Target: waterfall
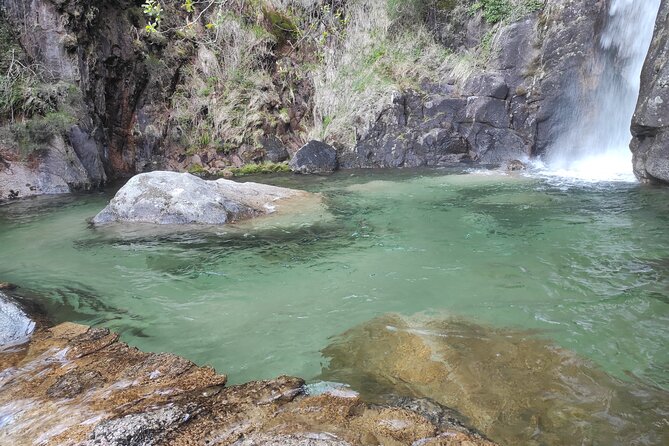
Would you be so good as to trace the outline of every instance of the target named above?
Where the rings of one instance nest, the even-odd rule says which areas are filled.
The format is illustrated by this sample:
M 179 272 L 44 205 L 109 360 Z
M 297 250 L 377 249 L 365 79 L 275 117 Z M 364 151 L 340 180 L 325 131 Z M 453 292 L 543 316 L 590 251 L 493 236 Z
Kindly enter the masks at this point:
M 630 125 L 639 93 L 641 71 L 651 41 L 660 0 L 611 0 L 608 21 L 599 43 L 601 58 L 598 62 L 601 70 L 597 85 L 592 95 L 584 95 L 575 108 L 567 113 L 571 117 L 567 132 L 554 143 L 547 152 L 546 164 L 553 174 L 589 180 L 635 180 L 632 169 L 632 156 L 628 146 L 631 140 Z

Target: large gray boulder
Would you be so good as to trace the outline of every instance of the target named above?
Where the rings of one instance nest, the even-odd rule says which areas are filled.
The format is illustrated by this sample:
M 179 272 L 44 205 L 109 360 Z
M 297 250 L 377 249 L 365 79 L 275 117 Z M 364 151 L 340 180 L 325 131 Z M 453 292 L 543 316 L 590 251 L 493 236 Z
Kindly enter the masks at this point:
M 298 173 L 309 174 L 315 174 L 330 173 L 337 169 L 337 154 L 336 149 L 329 145 L 320 141 L 312 140 L 298 150 L 290 161 L 291 170 Z
M 124 222 L 166 224 L 224 224 L 272 213 L 289 200 L 313 196 L 307 192 L 249 182 L 243 183 L 223 179 L 208 181 L 187 173 L 156 171 L 137 175 L 129 180 L 102 211 L 93 218 L 93 224 L 100 225 L 113 222 Z
M 650 49 L 644 65 L 641 77 L 641 88 L 636 110 L 632 122 L 631 130 L 634 137 L 631 143 L 631 148 L 633 155 L 634 172 L 640 180 L 646 182 L 669 183 L 669 32 L 669 1 L 662 0 L 656 22 L 654 34 Z

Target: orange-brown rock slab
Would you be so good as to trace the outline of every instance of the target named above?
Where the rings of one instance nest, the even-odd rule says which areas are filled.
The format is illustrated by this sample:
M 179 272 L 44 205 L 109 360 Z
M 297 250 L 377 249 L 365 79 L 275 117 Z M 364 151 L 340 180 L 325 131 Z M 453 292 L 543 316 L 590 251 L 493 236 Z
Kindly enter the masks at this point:
M 358 398 L 329 395 L 305 396 L 303 379 L 284 376 L 268 381 L 257 381 L 225 388 L 226 377 L 207 367 L 200 367 L 176 355 L 144 353 L 119 341 L 117 335 L 106 330 L 65 323 L 49 329 L 38 329 L 30 342 L 17 351 L 0 353 L 0 444 L 92 445 L 232 445 L 239 446 L 262 445 L 338 446 L 351 445 L 493 445 L 477 435 L 441 429 L 423 416 L 409 409 L 394 407 L 371 407 Z

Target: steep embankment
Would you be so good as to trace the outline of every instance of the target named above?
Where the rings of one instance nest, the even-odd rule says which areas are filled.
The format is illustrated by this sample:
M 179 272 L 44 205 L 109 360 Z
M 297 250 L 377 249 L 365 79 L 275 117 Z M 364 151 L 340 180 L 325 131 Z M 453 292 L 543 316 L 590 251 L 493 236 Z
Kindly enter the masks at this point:
M 310 139 L 322 140 L 337 147 L 340 167 L 391 167 L 436 166 L 464 162 L 497 163 L 543 153 L 569 123 L 565 116 L 575 103 L 597 90 L 599 38 L 608 17 L 609 1 L 513 0 L 456 1 L 292 0 L 177 2 L 146 2 L 127 0 L 2 0 L 2 96 L 0 100 L 0 199 L 92 187 L 111 178 L 157 168 L 215 174 L 250 163 L 282 162 Z
M 669 66 L 668 62 L 669 58 L 669 2 L 662 0 L 655 27 L 654 37 L 642 72 L 640 96 L 632 123 L 632 132 L 634 137 L 630 147 L 635 157 L 633 162 L 635 174 L 643 181 L 648 182 L 669 183 Z

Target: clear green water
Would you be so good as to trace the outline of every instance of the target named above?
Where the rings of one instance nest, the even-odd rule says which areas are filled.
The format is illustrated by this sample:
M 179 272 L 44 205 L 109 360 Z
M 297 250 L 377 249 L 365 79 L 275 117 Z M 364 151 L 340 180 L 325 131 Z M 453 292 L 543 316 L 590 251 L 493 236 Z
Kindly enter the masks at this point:
M 321 223 L 261 229 L 222 228 L 161 235 L 131 228 L 125 233 L 90 228 L 86 220 L 103 208 L 112 193 L 31 200 L 0 207 L 0 278 L 34 290 L 55 319 L 102 325 L 121 332 L 123 340 L 144 350 L 176 352 L 200 364 L 212 365 L 235 383 L 287 374 L 311 378 L 318 376 L 325 361 L 320 352 L 337 334 L 386 312 L 452 314 L 495 326 L 537 330 L 545 337 L 588 358 L 618 378 L 640 380 L 669 390 L 669 190 L 622 183 L 560 184 L 557 180 L 434 171 L 346 172 L 327 178 L 291 176 L 264 177 L 262 181 L 324 193 L 333 219 Z

